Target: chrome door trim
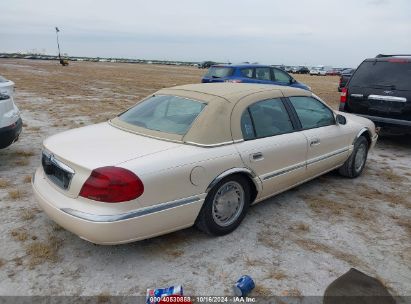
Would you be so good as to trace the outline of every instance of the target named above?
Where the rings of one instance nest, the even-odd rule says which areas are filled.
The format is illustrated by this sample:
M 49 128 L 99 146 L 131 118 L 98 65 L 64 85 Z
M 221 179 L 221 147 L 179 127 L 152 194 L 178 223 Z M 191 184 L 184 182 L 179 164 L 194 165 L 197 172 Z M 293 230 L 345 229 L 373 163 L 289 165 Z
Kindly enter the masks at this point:
M 260 185 L 254 180 L 257 176 L 254 172 L 247 168 L 232 168 L 223 172 L 214 179 L 209 185 L 206 190 L 206 194 L 207 193 L 219 182 L 224 178 L 230 175 L 238 173 L 244 173 L 250 177 L 253 181 L 254 185 L 256 186 L 257 192 L 261 192 L 261 185 Z
M 100 215 L 92 214 L 69 208 L 65 208 L 59 209 L 62 211 L 72 216 L 85 220 L 93 222 L 102 222 L 100 223 L 116 222 L 140 217 L 170 209 L 194 203 L 200 201 L 199 195 L 190 197 L 173 201 L 159 204 L 152 206 L 140 209 L 126 213 L 111 215 Z
M 386 101 L 403 102 L 407 102 L 407 98 L 403 97 L 390 96 L 382 95 L 370 95 L 369 94 L 368 99 L 373 100 Z
M 304 167 L 306 166 L 306 162 L 302 162 L 302 163 L 297 164 L 284 169 L 281 169 L 268 174 L 262 179 L 265 181 L 275 177 L 281 175 L 291 172 Z
M 350 150 L 349 147 L 345 147 L 329 153 L 323 155 L 309 160 L 307 162 L 307 166 L 321 161 L 332 157 L 346 152 Z

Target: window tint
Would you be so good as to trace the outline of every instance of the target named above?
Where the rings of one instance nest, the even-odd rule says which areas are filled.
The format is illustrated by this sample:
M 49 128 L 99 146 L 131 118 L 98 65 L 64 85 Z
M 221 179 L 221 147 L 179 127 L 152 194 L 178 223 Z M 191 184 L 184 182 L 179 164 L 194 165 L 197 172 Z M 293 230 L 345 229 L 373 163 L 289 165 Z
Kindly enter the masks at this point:
M 183 135 L 187 132 L 193 122 L 205 106 L 205 104 L 198 101 L 187 99 L 180 97 L 168 95 L 164 95 L 160 96 L 154 96 L 138 104 L 119 116 L 122 121 L 148 129 L 169 133 Z
M 316 99 L 311 97 L 306 97 L 302 96 L 300 97 L 289 97 L 291 102 L 294 107 L 301 122 L 303 129 L 308 129 L 320 127 L 335 124 L 334 116 L 332 111 L 322 103 Z
M 411 90 L 411 63 L 410 61 L 398 59 L 396 60 L 386 62 L 378 61 L 367 61 L 362 63 L 357 70 L 350 81 L 350 85 L 353 85 L 363 87 L 367 87 L 384 88 L 402 90 Z
M 256 68 L 256 79 L 262 80 L 266 80 L 270 81 L 271 79 L 270 72 L 270 68 Z
M 287 83 L 289 83 L 291 78 L 290 77 L 287 73 L 278 69 L 273 69 L 275 81 Z
M 241 74 L 243 77 L 252 78 L 253 76 L 253 68 L 243 68 L 245 69 L 241 69 Z
M 273 99 L 269 100 L 261 101 L 252 105 L 242 114 L 241 125 L 243 136 L 245 140 L 256 138 L 266 137 L 285 133 L 294 131 L 293 126 L 289 116 L 281 100 L 279 99 Z
M 205 76 L 210 77 L 216 78 L 220 78 L 224 77 L 231 76 L 233 72 L 233 68 L 225 67 L 210 67 L 208 71 Z

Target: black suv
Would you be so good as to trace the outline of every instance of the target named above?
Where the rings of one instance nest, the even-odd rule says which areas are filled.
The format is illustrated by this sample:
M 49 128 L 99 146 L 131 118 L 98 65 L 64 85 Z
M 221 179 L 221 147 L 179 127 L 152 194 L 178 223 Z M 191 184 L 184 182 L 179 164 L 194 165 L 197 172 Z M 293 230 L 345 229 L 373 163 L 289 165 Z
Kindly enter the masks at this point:
M 397 131 L 411 133 L 411 55 L 379 55 L 375 58 L 364 60 L 354 73 L 347 84 L 342 90 L 339 110 L 356 114 L 370 119 L 378 126 L 393 131 Z

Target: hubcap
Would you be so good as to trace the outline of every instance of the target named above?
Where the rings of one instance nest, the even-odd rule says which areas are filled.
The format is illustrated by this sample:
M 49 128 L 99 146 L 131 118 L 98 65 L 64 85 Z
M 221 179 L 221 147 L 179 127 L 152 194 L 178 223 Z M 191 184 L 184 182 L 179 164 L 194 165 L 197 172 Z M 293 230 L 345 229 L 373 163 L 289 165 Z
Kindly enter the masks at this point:
M 355 170 L 358 172 L 362 169 L 365 163 L 367 152 L 367 148 L 365 144 L 361 144 L 363 145 L 360 145 L 355 156 L 355 161 L 354 166 L 355 164 Z
M 222 185 L 217 191 L 214 198 L 212 208 L 212 215 L 215 222 L 220 226 L 226 227 L 230 225 L 236 221 L 240 215 L 243 209 L 244 205 L 244 191 L 242 186 L 238 183 L 234 181 L 230 181 Z

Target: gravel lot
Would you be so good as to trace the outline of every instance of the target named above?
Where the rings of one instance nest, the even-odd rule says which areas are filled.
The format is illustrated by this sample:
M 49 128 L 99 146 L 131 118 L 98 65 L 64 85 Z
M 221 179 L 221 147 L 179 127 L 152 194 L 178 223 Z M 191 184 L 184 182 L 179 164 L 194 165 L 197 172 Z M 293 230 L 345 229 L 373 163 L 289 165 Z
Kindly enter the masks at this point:
M 44 138 L 64 130 L 106 120 L 130 106 L 137 100 L 163 87 L 199 81 L 204 71 L 193 68 L 136 64 L 72 62 L 69 67 L 60 67 L 57 62 L 0 59 L 0 74 L 16 82 L 16 102 L 22 112 L 24 127 L 20 140 L 0 153 L 0 295 L 137 295 L 144 295 L 147 288 L 182 284 L 188 295 L 231 295 L 231 285 L 243 274 L 252 275 L 257 286 L 252 295 L 292 295 L 297 296 L 322 295 L 328 284 L 353 267 L 379 279 L 396 296 L 411 296 L 411 137 L 381 138 L 371 154 L 364 175 L 352 181 L 331 173 L 268 200 L 251 208 L 242 225 L 232 234 L 217 238 L 207 236 L 193 228 L 148 240 L 120 246 L 97 246 L 82 240 L 53 223 L 37 206 L 30 185 L 31 174 L 40 163 L 41 144 Z M 314 92 L 335 107 L 338 103 L 337 77 L 300 76 L 295 77 L 311 86 Z

